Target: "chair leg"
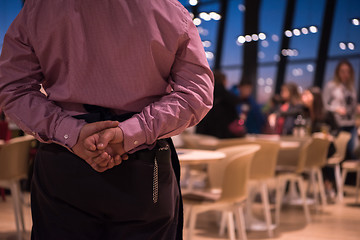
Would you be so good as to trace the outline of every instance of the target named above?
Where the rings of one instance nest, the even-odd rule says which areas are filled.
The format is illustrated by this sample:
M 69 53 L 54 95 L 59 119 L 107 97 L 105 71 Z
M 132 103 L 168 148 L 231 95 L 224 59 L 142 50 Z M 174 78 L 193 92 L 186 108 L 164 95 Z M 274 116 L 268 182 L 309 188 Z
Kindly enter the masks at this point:
M 232 211 L 228 211 L 226 212 L 227 218 L 228 227 L 228 232 L 230 239 L 230 240 L 234 240 L 236 239 L 235 234 L 234 218 L 233 213 Z
M 221 214 L 220 227 L 219 232 L 219 236 L 223 237 L 225 234 L 225 230 L 227 222 L 226 213 L 225 211 L 222 211 Z
M 277 179 L 276 194 L 276 199 L 275 216 L 275 222 L 276 226 L 279 226 L 280 222 L 280 214 L 281 208 L 284 192 L 284 185 L 285 183 L 279 178 Z
M 23 232 L 25 232 L 24 216 L 23 211 L 23 196 L 21 190 L 20 184 L 17 180 L 16 184 L 18 200 L 19 211 L 20 221 L 21 227 Z
M 321 201 L 322 207 L 326 207 L 327 203 L 325 189 L 324 185 L 323 176 L 321 171 L 318 167 L 316 170 L 316 172 L 317 178 L 320 190 Z
M 189 220 L 191 212 L 192 206 L 185 205 L 183 206 L 184 212 L 184 227 L 185 229 L 188 225 L 189 223 Z
M 303 206 L 306 219 L 307 223 L 310 223 L 311 221 L 311 219 L 309 210 L 307 202 L 306 195 L 303 182 L 302 177 L 298 177 L 297 180 L 298 183 L 301 196 L 303 202 Z
M 345 167 L 342 172 L 342 183 L 343 189 L 345 184 L 345 183 L 348 171 Z
M 243 206 L 238 206 L 236 210 L 235 208 L 235 214 L 237 225 L 237 227 L 239 239 L 243 240 L 247 240 L 246 230 L 245 225 L 245 220 L 244 215 Z
M 191 240 L 191 238 L 193 234 L 193 232 L 195 228 L 197 214 L 194 210 L 193 208 L 190 213 L 189 220 L 189 225 L 187 235 L 187 240 Z
M 272 223 L 271 216 L 269 200 L 268 190 L 267 186 L 265 182 L 262 182 L 261 185 L 261 193 L 262 201 L 264 209 L 264 214 L 267 227 L 268 235 L 269 237 L 273 237 Z
M 19 202 L 17 186 L 15 182 L 12 182 L 10 186 L 11 193 L 13 200 L 14 213 L 15 217 L 15 222 L 18 235 L 19 237 L 21 233 L 20 219 L 20 215 Z
M 319 199 L 318 196 L 318 190 L 316 176 L 314 169 L 311 169 L 310 174 L 310 184 L 308 185 L 312 185 L 314 198 L 315 204 L 315 209 L 317 212 L 318 208 Z
M 245 203 L 246 211 L 245 209 L 245 214 L 247 221 L 245 222 L 247 230 L 248 229 L 250 229 L 254 218 L 252 210 L 252 205 L 256 194 L 256 190 L 255 186 L 249 186 L 248 189 L 248 196 Z
M 289 198 L 290 196 L 290 200 L 295 199 L 299 196 L 298 195 L 296 187 L 296 183 L 294 182 L 297 182 L 293 179 L 289 179 L 289 187 L 288 192 L 287 194 Z
M 360 181 L 360 167 L 357 171 L 357 175 L 356 178 L 357 176 L 356 187 L 356 195 L 355 201 L 356 205 L 358 202 L 359 193 Z
M 343 181 L 341 177 L 340 166 L 339 164 L 336 164 L 334 169 L 335 173 L 335 178 L 337 190 L 337 194 L 338 200 L 340 203 L 343 202 L 343 192 L 342 183 Z

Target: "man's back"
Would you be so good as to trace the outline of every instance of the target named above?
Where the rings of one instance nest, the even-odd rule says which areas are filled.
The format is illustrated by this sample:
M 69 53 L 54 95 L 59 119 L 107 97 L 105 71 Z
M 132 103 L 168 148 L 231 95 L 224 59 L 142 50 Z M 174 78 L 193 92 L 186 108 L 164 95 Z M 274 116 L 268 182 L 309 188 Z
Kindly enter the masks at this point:
M 133 119 L 125 129 L 133 129 L 132 133 L 124 133 L 130 136 L 140 135 L 147 135 L 136 139 L 137 144 L 132 144 L 135 140 L 128 138 L 128 150 L 144 143 L 151 144 L 160 136 L 166 137 L 180 132 L 189 126 L 188 119 L 194 126 L 205 114 L 212 105 L 212 74 L 207 62 L 199 35 L 187 10 L 177 0 L 150 0 L 146 1 L 136 0 L 129 1 L 121 0 L 52 1 L 42 0 L 27 0 L 22 10 L 9 29 L 4 42 L 4 48 L 0 61 L 0 102 L 6 107 L 5 112 L 14 119 L 26 119 L 27 123 L 17 122 L 22 128 L 44 140 L 54 140 L 70 147 L 74 145 L 81 125 L 68 117 L 86 113 L 83 104 L 95 105 L 107 108 L 118 114 L 130 112 L 144 112 L 143 116 Z M 42 83 L 48 95 L 46 101 L 35 89 Z M 21 94 L 21 100 L 10 106 Z M 147 128 L 148 125 L 159 126 L 156 128 Z M 154 119 L 160 123 L 147 122 Z M 29 106 L 30 101 L 38 106 Z M 41 112 L 34 117 L 34 111 Z M 178 111 L 186 108 L 191 111 Z M 20 68 L 14 71 L 14 65 Z M 15 87 L 18 95 L 14 95 Z M 181 126 L 176 132 L 172 131 Z M 22 116 L 18 116 L 20 110 Z
M 44 76 L 43 86 L 49 94 L 49 98 L 54 101 L 61 102 L 84 103 L 95 104 L 124 111 L 139 111 L 168 90 L 168 78 L 178 48 L 179 40 L 185 40 L 185 34 L 188 27 L 186 22 L 191 20 L 186 11 L 176 0 L 163 0 L 143 1 L 139 0 L 125 1 L 121 0 L 103 1 L 92 0 L 82 1 L 45 1 L 30 1 L 29 11 L 26 12 L 27 16 L 29 38 L 38 57 Z M 121 96 L 121 101 L 107 101 L 109 96 Z M 89 95 L 94 101 L 89 103 Z

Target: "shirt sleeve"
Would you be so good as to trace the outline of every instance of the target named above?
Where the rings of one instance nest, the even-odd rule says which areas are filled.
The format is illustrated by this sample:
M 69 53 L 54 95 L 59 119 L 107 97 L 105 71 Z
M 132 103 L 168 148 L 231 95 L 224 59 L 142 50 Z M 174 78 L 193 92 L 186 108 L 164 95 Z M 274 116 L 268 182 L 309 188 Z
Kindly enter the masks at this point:
M 179 134 L 188 127 L 196 125 L 207 113 L 211 109 L 213 102 L 214 81 L 212 72 L 209 67 L 200 37 L 196 28 L 189 17 L 187 20 L 187 31 L 180 43 L 172 68 L 169 81 L 172 88 L 172 92 L 164 96 L 158 101 L 146 106 L 140 113 L 118 125 L 124 131 L 124 145 L 125 151 L 129 151 L 143 145 L 152 145 L 157 139 L 170 137 Z
M 43 78 L 42 70 L 35 52 L 32 46 L 30 34 L 27 30 L 27 25 L 28 13 L 27 4 L 25 4 L 5 35 L 2 52 L 0 58 L 0 106 L 6 115 L 10 118 L 23 130 L 27 133 L 35 136 L 39 141 L 48 143 L 53 142 L 60 144 L 68 148 L 73 147 L 76 143 L 81 128 L 85 123 L 84 121 L 75 119 L 63 112 L 61 108 L 47 98 L 44 94 L 40 92 L 40 85 Z

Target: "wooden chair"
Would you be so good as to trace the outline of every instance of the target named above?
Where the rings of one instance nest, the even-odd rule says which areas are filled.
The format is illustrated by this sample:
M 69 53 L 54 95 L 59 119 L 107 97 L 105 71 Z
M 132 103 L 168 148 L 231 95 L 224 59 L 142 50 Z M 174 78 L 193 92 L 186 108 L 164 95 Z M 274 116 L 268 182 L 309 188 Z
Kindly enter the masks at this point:
M 29 152 L 31 147 L 31 143 L 34 139 L 34 136 L 26 135 L 28 136 L 17 137 L 10 140 L 0 147 L 0 186 L 10 189 L 13 197 L 13 202 L 15 218 L 16 227 L 18 234 L 20 240 L 21 238 L 21 234 L 25 229 L 24 222 L 21 199 L 21 194 L 19 180 L 27 178 L 29 163 Z
M 355 203 L 358 204 L 359 193 L 360 183 L 360 160 L 346 160 L 346 161 L 342 163 L 342 186 L 346 185 L 345 184 L 346 177 L 348 172 L 356 172 L 356 188 Z
M 327 205 L 327 203 L 324 185 L 323 177 L 321 169 L 325 166 L 327 161 L 327 157 L 330 141 L 325 138 L 319 138 L 314 136 L 312 143 L 308 146 L 305 165 L 304 168 L 304 172 L 309 174 L 310 178 L 309 186 L 312 186 L 315 202 L 316 205 L 319 201 L 318 196 L 319 194 L 321 199 L 321 204 L 323 207 Z
M 252 226 L 251 222 L 255 219 L 252 214 L 251 209 L 252 203 L 254 199 L 257 188 L 260 188 L 260 190 L 263 207 L 266 225 L 266 229 L 269 237 L 274 237 L 270 206 L 269 201 L 268 180 L 275 179 L 275 175 L 276 163 L 278 158 L 278 154 L 280 149 L 280 145 L 278 142 L 263 140 L 252 140 L 240 139 L 236 140 L 230 139 L 229 140 L 223 141 L 219 144 L 226 145 L 236 144 L 236 146 L 240 146 L 244 144 L 256 144 L 260 146 L 260 150 L 256 152 L 253 160 L 251 164 L 250 177 L 250 189 L 248 199 L 246 202 L 247 208 L 246 215 L 246 219 L 250 221 L 246 223 L 248 229 L 252 230 L 253 227 L 257 228 L 256 226 Z M 222 224 L 221 235 L 223 234 L 223 230 L 224 224 Z
M 337 196 L 338 202 L 343 202 L 343 182 L 341 174 L 340 165 L 343 160 L 345 160 L 347 145 L 351 137 L 351 134 L 347 132 L 343 131 L 342 130 L 334 140 L 334 144 L 336 149 L 336 152 L 329 158 L 327 163 L 326 166 L 332 167 L 334 168 L 335 178 L 337 190 Z
M 318 194 L 317 189 L 320 189 L 321 196 L 323 205 L 326 202 L 325 195 L 323 184 L 323 181 L 320 169 L 325 163 L 329 144 L 328 140 L 316 138 L 311 138 L 307 143 L 303 144 L 300 150 L 299 155 L 297 166 L 291 171 L 289 169 L 283 172 L 279 172 L 277 175 L 279 182 L 278 186 L 279 186 L 276 203 L 276 221 L 278 225 L 280 221 L 280 212 L 282 200 L 286 182 L 291 181 L 298 184 L 299 189 L 301 197 L 301 201 L 304 209 L 306 220 L 309 223 L 311 220 L 310 214 L 306 197 L 306 193 L 303 180 L 302 173 L 305 173 L 307 171 L 314 175 L 314 185 L 318 184 L 320 188 L 314 187 L 315 193 L 315 197 Z
M 243 211 L 243 205 L 247 197 L 247 188 L 250 172 L 251 162 L 255 153 L 259 150 L 260 146 L 252 144 L 251 145 L 247 145 L 218 149 L 226 154 L 226 158 L 215 163 L 209 165 L 209 182 L 214 186 L 221 186 L 221 193 L 218 199 L 200 199 L 196 200 L 187 198 L 184 194 L 185 224 L 189 223 L 187 230 L 188 240 L 192 237 L 195 226 L 197 214 L 211 210 L 225 211 L 228 221 L 228 228 L 230 239 L 235 240 L 235 231 L 233 215 L 235 213 L 239 237 L 244 240 L 247 239 L 246 235 Z

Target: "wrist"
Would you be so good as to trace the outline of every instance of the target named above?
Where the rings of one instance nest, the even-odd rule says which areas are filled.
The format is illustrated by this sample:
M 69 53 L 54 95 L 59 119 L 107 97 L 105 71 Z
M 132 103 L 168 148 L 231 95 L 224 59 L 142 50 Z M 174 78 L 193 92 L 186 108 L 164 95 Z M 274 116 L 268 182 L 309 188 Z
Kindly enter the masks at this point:
M 116 129 L 116 134 L 119 139 L 123 142 L 124 138 L 124 133 L 121 127 L 119 126 L 117 126 Z

